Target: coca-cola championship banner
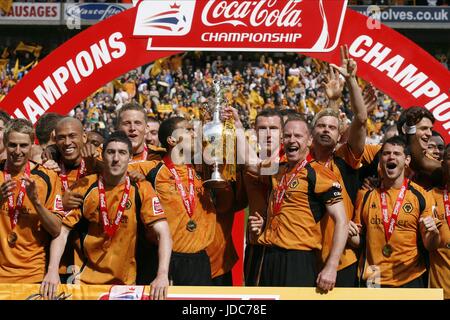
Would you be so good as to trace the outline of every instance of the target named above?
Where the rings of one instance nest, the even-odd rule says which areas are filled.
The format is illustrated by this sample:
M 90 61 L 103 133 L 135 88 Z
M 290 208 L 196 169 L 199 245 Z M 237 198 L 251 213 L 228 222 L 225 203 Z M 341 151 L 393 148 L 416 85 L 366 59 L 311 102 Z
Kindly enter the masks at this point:
M 359 76 L 390 96 L 405 108 L 418 105 L 428 108 L 436 118 L 435 128 L 448 139 L 450 128 L 449 73 L 438 61 L 408 39 L 391 29 L 347 8 L 346 0 L 272 0 L 250 1 L 216 0 L 188 0 L 178 1 L 149 0 L 138 2 L 136 6 L 92 26 L 63 44 L 44 59 L 20 81 L 1 103 L 0 107 L 10 112 L 13 116 L 27 118 L 34 123 L 45 112 L 67 113 L 89 95 L 104 84 L 132 69 L 160 58 L 188 50 L 243 51 L 290 51 L 307 52 L 311 56 L 336 64 L 340 63 L 339 46 L 345 44 L 349 46 L 350 54 L 357 62 Z
M 136 19 L 132 35 L 145 37 L 149 39 L 147 49 L 152 50 L 214 50 L 240 51 L 244 50 L 263 51 L 317 51 L 332 51 L 337 45 L 344 18 L 346 1 L 301 1 L 281 1 L 277 0 L 259 1 L 173 1 L 142 1 L 138 6 Z

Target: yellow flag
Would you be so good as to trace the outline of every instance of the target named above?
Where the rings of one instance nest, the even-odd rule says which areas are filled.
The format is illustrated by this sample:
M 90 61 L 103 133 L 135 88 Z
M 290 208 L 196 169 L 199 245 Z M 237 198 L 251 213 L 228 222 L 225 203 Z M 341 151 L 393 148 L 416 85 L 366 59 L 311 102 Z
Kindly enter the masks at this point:
M 172 105 L 168 104 L 161 104 L 157 106 L 157 112 L 162 113 L 168 113 L 173 112 L 173 108 Z
M 33 50 L 33 54 L 37 59 L 40 55 L 42 50 L 42 46 L 37 45 L 35 48 L 34 52 Z
M 162 58 L 155 60 L 155 61 L 151 70 L 151 76 L 155 77 L 160 74 L 164 67 L 167 66 L 167 62 L 168 58 Z
M 31 45 L 27 45 L 23 42 L 21 41 L 16 47 L 14 51 L 15 52 L 19 51 L 23 51 L 33 53 L 36 48 L 36 47 Z
M 19 71 L 19 59 L 16 59 L 15 68 L 14 66 L 13 73 L 13 77 L 16 81 L 17 80 Z
M 9 55 L 9 53 L 6 47 L 5 47 L 1 56 L 1 59 L 7 59 Z
M 17 46 L 14 51 L 14 53 L 18 51 L 22 51 L 32 53 L 37 59 L 40 55 L 43 47 L 39 45 L 33 46 L 35 45 L 27 45 L 23 42 L 21 41 Z
M 13 1 L 14 0 L 0 0 L 0 9 L 4 11 L 7 15 L 9 13 L 12 7 Z
M 123 86 L 121 82 L 117 79 L 113 80 L 112 82 L 115 90 L 117 90 L 121 88 L 123 89 Z
M 312 58 L 312 60 L 316 67 L 318 71 L 321 71 L 324 66 L 323 62 L 319 60 L 314 58 L 313 60 Z
M 22 72 L 27 70 L 35 64 L 35 61 L 32 62 L 28 64 L 29 65 L 23 67 L 18 70 L 18 73 Z
M 4 70 L 6 67 L 9 61 L 9 59 L 0 59 L 0 72 Z
M 252 90 L 250 93 L 250 98 L 255 104 L 260 106 L 264 105 L 264 100 L 256 91 Z

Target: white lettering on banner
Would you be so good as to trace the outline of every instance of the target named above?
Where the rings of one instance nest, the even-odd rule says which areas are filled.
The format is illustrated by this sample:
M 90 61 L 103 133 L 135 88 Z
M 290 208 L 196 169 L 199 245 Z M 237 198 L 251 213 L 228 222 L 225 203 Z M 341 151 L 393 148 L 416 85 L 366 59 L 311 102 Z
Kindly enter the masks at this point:
M 209 42 L 254 42 L 258 43 L 261 42 L 265 42 L 278 43 L 276 42 L 285 43 L 294 43 L 298 41 L 303 35 L 299 33 L 290 33 L 286 34 L 280 33 L 216 33 L 208 32 L 202 34 L 201 39 L 202 41 Z
M 287 1 L 283 9 L 270 9 L 277 4 L 277 0 L 243 1 L 234 1 L 230 2 L 224 1 L 209 0 L 202 13 L 202 21 L 205 26 L 214 26 L 226 24 L 230 24 L 234 26 L 258 27 L 262 25 L 269 27 L 275 25 L 278 27 L 301 27 L 301 10 L 294 8 L 303 0 L 291 1 Z M 213 20 L 208 20 L 209 16 Z
M 90 46 L 89 50 L 85 50 L 78 52 L 74 59 L 69 59 L 65 65 L 59 67 L 39 85 L 33 91 L 35 99 L 29 96 L 24 99 L 23 104 L 26 113 L 26 117 L 21 109 L 17 108 L 13 114 L 18 118 L 27 118 L 34 124 L 39 117 L 44 114 L 47 109 L 68 92 L 66 82 L 72 79 L 75 85 L 81 82 L 81 77 L 87 78 L 95 72 L 112 61 L 112 58 L 117 59 L 123 56 L 126 52 L 126 44 L 121 40 L 124 36 L 119 32 L 115 32 L 109 36 L 107 40 L 103 39 L 96 43 Z
M 444 122 L 442 126 L 446 130 L 450 130 L 450 103 L 449 98 L 444 89 L 439 87 L 435 82 L 430 79 L 428 75 L 418 69 L 415 65 L 411 63 L 404 67 L 405 58 L 398 54 L 392 57 L 388 57 L 392 54 L 392 49 L 379 42 L 375 43 L 371 37 L 366 35 L 361 35 L 352 43 L 349 49 L 349 54 L 354 57 L 359 58 L 379 71 L 387 73 L 387 76 L 397 83 L 407 91 L 416 99 L 423 96 L 433 99 L 423 105 L 432 112 L 437 121 Z

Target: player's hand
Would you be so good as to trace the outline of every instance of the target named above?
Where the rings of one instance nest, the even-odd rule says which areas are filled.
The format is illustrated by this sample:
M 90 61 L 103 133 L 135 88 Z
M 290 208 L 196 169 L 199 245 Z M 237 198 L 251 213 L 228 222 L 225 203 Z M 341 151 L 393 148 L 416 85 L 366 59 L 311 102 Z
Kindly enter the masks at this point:
M 61 170 L 61 169 L 56 161 L 52 160 L 53 159 L 49 159 L 42 163 L 42 165 L 47 169 L 50 170 L 57 172 L 60 172 Z
M 257 212 L 255 212 L 255 215 L 250 215 L 249 218 L 249 231 L 256 235 L 260 235 L 262 231 L 264 223 L 264 220 L 261 215 Z
M 49 271 L 45 276 L 41 284 L 40 289 L 40 293 L 44 299 L 45 300 L 54 300 L 56 296 L 58 287 L 58 284 L 60 284 L 60 280 L 59 276 L 58 271 L 54 271 L 54 272 Z
M 82 205 L 84 200 L 82 195 L 78 193 L 73 192 L 69 189 L 65 191 L 62 201 L 64 210 L 67 211 L 78 208 Z
M 1 196 L 0 203 L 3 203 L 9 196 L 13 196 L 14 194 L 14 190 L 15 190 L 17 185 L 15 181 L 11 180 L 9 180 L 2 183 L 0 187 L 1 191 L 0 198 Z
M 128 174 L 132 182 L 137 182 L 146 180 L 146 177 L 140 172 L 136 170 L 131 170 L 133 171 L 129 171 Z
M 336 268 L 325 266 L 319 274 L 316 283 L 318 288 L 326 292 L 330 291 L 334 288 L 336 281 L 337 272 Z
M 151 289 L 150 294 L 152 298 L 152 300 L 165 300 L 167 297 L 168 288 L 169 284 L 168 275 L 166 274 L 164 275 L 159 275 L 155 278 L 151 284 L 150 283 Z
M 423 217 L 419 219 L 419 222 L 422 223 L 425 228 L 426 233 L 430 232 L 439 234 L 439 230 L 438 229 L 434 218 L 430 216 L 426 216 L 428 217 Z
M 359 235 L 361 231 L 362 226 L 361 224 L 357 224 L 352 221 L 349 221 L 349 237 L 353 237 Z
M 340 67 L 334 64 L 330 64 L 331 67 L 335 69 L 341 74 L 343 75 L 346 80 L 348 80 L 356 77 L 357 67 L 356 61 L 350 57 L 347 44 L 345 45 L 340 47 L 341 59 L 341 65 Z

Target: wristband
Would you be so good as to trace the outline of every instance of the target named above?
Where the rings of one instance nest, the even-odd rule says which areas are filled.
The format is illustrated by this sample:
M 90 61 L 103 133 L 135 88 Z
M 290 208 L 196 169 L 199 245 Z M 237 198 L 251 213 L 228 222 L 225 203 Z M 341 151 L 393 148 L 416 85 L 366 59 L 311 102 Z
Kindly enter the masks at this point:
M 403 132 L 408 135 L 412 135 L 416 133 L 416 127 L 415 125 L 409 126 L 405 123 L 402 128 Z

